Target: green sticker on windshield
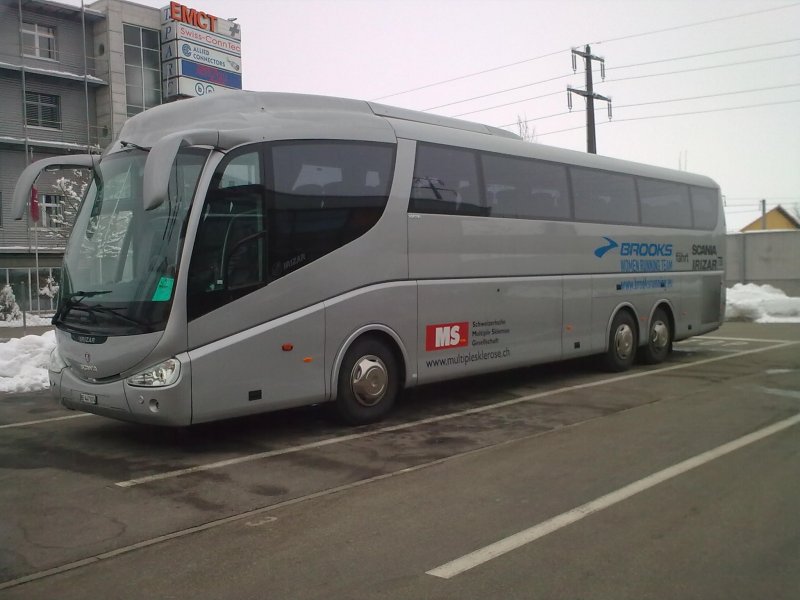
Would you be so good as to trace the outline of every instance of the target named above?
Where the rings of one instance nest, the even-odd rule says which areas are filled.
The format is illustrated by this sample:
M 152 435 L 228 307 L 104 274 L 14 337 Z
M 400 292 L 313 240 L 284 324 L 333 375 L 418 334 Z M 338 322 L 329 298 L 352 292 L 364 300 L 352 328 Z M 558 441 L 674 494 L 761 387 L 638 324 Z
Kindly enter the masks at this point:
M 168 301 L 170 300 L 175 278 L 164 276 L 162 276 L 159 281 L 156 289 L 152 297 L 152 301 Z

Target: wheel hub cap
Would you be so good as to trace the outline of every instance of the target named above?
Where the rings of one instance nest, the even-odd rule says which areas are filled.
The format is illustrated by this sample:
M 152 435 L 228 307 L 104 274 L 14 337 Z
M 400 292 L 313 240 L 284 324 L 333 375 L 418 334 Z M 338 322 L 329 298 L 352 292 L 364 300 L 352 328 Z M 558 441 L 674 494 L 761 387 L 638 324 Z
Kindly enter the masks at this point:
M 360 358 L 354 365 L 351 376 L 351 386 L 356 400 L 363 406 L 374 406 L 384 397 L 388 383 L 388 374 L 385 365 L 378 357 L 370 355 Z
M 669 339 L 669 331 L 667 325 L 661 321 L 656 321 L 653 325 L 651 331 L 651 345 L 658 349 L 662 349 L 667 346 Z
M 626 360 L 631 354 L 634 343 L 634 337 L 632 329 L 628 325 L 624 324 L 618 327 L 615 333 L 614 341 L 616 352 L 620 359 Z

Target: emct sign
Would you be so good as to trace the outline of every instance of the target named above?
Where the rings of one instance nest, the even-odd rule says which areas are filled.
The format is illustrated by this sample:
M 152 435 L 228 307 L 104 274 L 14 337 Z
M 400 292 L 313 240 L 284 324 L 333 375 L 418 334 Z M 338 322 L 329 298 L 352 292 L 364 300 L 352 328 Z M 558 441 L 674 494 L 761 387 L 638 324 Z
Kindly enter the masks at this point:
M 217 17 L 208 13 L 190 8 L 177 2 L 171 1 L 169 7 L 169 15 L 172 20 L 178 22 L 182 22 L 200 29 L 216 32 Z
M 459 347 L 463 347 L 468 345 L 469 322 L 452 323 L 431 325 L 426 325 L 426 351 L 444 350 Z

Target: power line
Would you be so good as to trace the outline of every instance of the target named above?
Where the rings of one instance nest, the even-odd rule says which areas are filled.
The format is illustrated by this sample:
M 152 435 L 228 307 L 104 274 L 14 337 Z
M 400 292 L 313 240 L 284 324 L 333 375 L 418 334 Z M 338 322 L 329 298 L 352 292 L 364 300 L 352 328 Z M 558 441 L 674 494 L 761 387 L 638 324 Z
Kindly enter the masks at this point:
M 662 59 L 640 63 L 607 68 L 607 71 L 624 68 L 628 68 L 699 57 L 767 46 L 800 41 L 800 37 L 795 39 L 759 44 L 697 54 Z M 548 97 L 562 93 L 563 89 L 559 91 L 487 107 L 453 115 L 455 117 L 460 117 L 478 113 Z M 489 94 L 427 109 L 424 110 L 431 110 L 493 95 L 497 95 L 508 91 L 512 91 L 520 88 L 512 88 L 507 90 L 503 90 Z M 562 79 L 570 76 L 569 74 L 552 79 L 526 84 L 526 86 L 531 86 L 536 85 L 557 79 Z M 550 116 L 558 116 L 567 113 L 558 113 Z M 717 68 L 717 66 L 703 67 L 704 68 Z M 611 80 L 612 81 L 622 81 L 622 79 Z M 731 63 L 732 65 L 741 63 Z M 757 59 L 760 60 L 769 60 L 767 59 Z M 655 76 L 658 74 L 648 75 Z
M 438 81 L 375 98 L 371 100 L 377 101 L 457 81 L 495 71 L 557 55 L 563 52 L 569 52 L 572 48 L 566 48 L 534 57 L 520 60 L 475 72 L 443 80 Z M 733 15 L 656 30 L 593 42 L 597 44 L 607 43 L 665 32 L 739 18 L 790 8 L 800 5 L 800 1 L 792 4 Z
M 668 72 L 631 76 L 614 79 L 609 79 L 604 83 L 610 83 L 636 79 L 692 72 L 707 70 L 726 67 L 743 65 L 795 57 L 800 55 L 800 53 L 794 53 L 792 54 L 784 55 L 773 57 L 761 58 L 709 66 L 703 67 L 691 68 Z
M 559 94 L 563 94 L 564 90 L 562 89 L 554 92 L 524 99 L 493 106 L 485 108 L 467 112 L 454 115 L 454 117 L 460 117 L 481 112 L 484 112 L 493 109 L 512 105 L 535 100 Z
M 771 46 L 800 41 L 800 38 L 793 38 L 795 39 L 784 40 L 776 42 L 771 42 L 721 50 L 712 51 L 690 55 L 661 59 L 639 63 L 625 65 L 621 65 L 613 67 L 607 67 L 605 71 L 611 71 L 619 69 L 636 67 L 680 60 L 684 60 L 732 52 L 763 47 Z
M 747 93 L 773 90 L 800 86 L 800 83 L 794 83 L 783 85 L 766 87 L 735 91 L 681 98 L 661 100 L 631 104 L 615 105 L 616 109 L 666 103 L 701 99 Z M 543 120 L 563 115 L 572 114 L 571 110 L 530 119 L 521 122 L 530 122 Z M 499 127 L 508 127 L 517 125 L 517 121 L 509 124 L 502 125 Z
M 795 103 L 800 101 L 800 99 L 791 100 L 747 105 L 704 110 L 679 113 L 673 113 L 661 115 L 655 115 L 639 117 L 634 117 L 599 123 L 602 125 L 610 123 L 615 123 L 650 119 L 701 114 L 759 107 Z M 579 126 L 538 134 L 538 137 L 576 130 L 585 128 L 583 126 Z
M 486 94 L 452 102 L 445 104 L 423 109 L 423 111 L 429 111 L 471 101 L 474 100 L 501 94 L 506 92 L 513 91 L 527 87 L 529 87 L 574 76 L 574 73 L 568 73 L 568 74 L 555 77 L 506 89 Z
M 459 76 L 445 80 L 439 81 L 413 88 L 372 99 L 376 101 L 425 89 L 469 78 L 491 72 L 546 58 L 565 52 L 569 52 L 571 48 L 567 48 L 538 56 L 494 67 L 480 71 Z
M 800 86 L 800 83 L 793 83 L 784 85 L 774 86 L 727 92 L 716 93 L 690 97 L 670 99 L 620 105 L 615 105 L 616 108 L 625 108 L 642 106 L 674 102 L 694 100 L 733 95 L 747 93 L 774 90 Z
M 692 68 L 660 73 L 638 75 L 606 80 L 605 83 L 610 83 L 643 78 L 692 72 L 769 61 L 800 56 L 800 52 L 786 55 L 748 60 L 709 66 Z M 477 96 L 423 109 L 423 111 L 429 111 L 488 97 L 533 86 L 574 76 L 574 72 L 568 74 L 529 83 Z M 456 116 L 462 116 L 526 101 L 526 100 L 515 101 L 461 114 Z M 554 95 L 561 92 L 552 92 L 554 93 L 536 97 L 532 99 Z M 680 60 L 681 56 L 677 58 L 664 60 Z
M 733 15 L 676 26 L 634 34 L 593 42 L 593 44 L 598 44 L 609 43 L 651 35 L 687 28 L 698 26 L 760 14 L 800 6 L 800 2 L 790 4 Z

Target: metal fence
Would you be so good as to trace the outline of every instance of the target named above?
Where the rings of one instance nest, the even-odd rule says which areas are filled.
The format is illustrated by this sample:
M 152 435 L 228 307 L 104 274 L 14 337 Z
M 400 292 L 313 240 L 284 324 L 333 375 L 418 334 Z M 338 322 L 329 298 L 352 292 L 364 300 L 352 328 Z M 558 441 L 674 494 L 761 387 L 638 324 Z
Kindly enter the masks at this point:
M 61 275 L 61 269 L 57 267 L 43 267 L 38 269 L 32 268 L 0 268 L 0 283 L 2 287 L 9 286 L 14 295 L 15 300 L 21 311 L 39 315 L 50 315 L 55 311 L 57 299 L 54 286 L 60 285 Z

